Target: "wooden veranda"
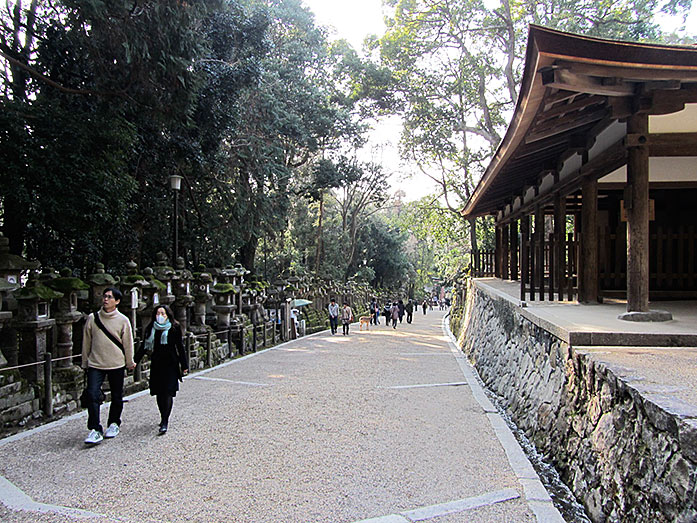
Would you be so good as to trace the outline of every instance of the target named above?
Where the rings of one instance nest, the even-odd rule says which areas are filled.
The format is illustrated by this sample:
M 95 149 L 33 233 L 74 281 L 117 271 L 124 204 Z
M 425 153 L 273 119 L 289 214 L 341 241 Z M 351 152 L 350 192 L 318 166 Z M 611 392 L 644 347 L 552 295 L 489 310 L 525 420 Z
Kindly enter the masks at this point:
M 573 300 L 592 303 L 608 296 L 626 298 L 628 312 L 648 313 L 650 300 L 697 298 L 697 270 L 695 258 L 697 239 L 697 48 L 613 41 L 572 35 L 531 25 L 519 100 L 509 129 L 463 213 L 467 218 L 488 214 L 496 216 L 496 277 L 520 281 L 520 299 Z

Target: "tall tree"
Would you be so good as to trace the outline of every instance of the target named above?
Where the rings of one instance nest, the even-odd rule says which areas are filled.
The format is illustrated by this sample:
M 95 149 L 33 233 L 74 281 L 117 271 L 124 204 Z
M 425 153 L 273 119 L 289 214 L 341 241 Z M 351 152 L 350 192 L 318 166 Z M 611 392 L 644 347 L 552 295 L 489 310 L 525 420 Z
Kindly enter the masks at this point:
M 153 153 L 141 146 L 146 135 L 166 137 L 166 128 L 186 120 L 196 89 L 191 65 L 202 50 L 195 30 L 206 12 L 220 3 L 216 0 L 207 0 L 191 5 L 174 0 L 148 3 L 119 2 L 40 1 L 7 3 L 0 29 L 0 54 L 6 65 L 1 81 L 3 89 L 0 145 L 7 167 L 0 176 L 3 225 L 15 252 L 36 256 L 48 263 L 69 263 L 79 267 L 106 257 L 112 263 L 123 261 L 134 250 L 124 236 L 135 190 L 149 185 L 142 173 L 153 173 L 144 159 Z
M 388 186 L 385 175 L 380 165 L 372 163 L 360 163 L 354 159 L 343 167 L 347 172 L 341 187 L 337 192 L 335 196 L 339 205 L 343 235 L 347 243 L 344 247 L 347 262 L 345 278 L 349 277 L 356 267 L 356 255 L 357 235 L 359 231 L 367 222 L 367 217 L 375 213 L 386 199 Z

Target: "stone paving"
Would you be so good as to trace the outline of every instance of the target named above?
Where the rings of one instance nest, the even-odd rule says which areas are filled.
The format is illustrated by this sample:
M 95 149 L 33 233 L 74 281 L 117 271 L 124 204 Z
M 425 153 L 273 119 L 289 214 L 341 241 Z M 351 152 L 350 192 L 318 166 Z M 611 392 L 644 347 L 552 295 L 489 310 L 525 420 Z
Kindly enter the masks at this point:
M 322 332 L 187 377 L 175 402 L 168 434 L 157 436 L 158 415 L 154 399 L 142 393 L 130 397 L 124 411 L 121 435 L 89 449 L 81 442 L 87 433 L 85 412 L 0 441 L 0 520 L 4 522 L 114 521 L 127 522 L 192 521 L 271 522 L 438 522 L 563 521 L 513 437 L 482 392 L 476 375 L 442 329 L 443 312 L 433 311 L 416 314 L 414 324 L 399 324 L 396 330 L 382 325 L 360 332 L 353 325 L 349 337 Z

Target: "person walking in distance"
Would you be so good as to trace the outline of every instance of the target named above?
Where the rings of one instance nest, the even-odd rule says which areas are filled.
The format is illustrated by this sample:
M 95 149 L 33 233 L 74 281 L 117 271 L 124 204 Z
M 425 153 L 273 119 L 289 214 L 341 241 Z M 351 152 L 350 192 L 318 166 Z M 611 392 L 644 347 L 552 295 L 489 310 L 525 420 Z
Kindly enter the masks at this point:
M 343 328 L 343 335 L 349 335 L 349 326 L 353 319 L 353 315 L 352 310 L 347 302 L 344 302 L 343 307 L 341 312 L 341 316 Z
M 336 334 L 338 326 L 338 321 L 340 309 L 334 298 L 331 298 L 330 305 L 329 303 L 328 309 L 330 325 L 332 335 Z
M 414 308 L 414 301 L 410 298 L 405 306 L 405 310 L 407 318 L 407 323 L 411 324 L 412 323 Z
M 397 322 L 399 318 L 399 307 L 397 302 L 393 302 L 393 304 L 390 311 L 393 329 L 396 329 Z
M 168 429 L 168 423 L 173 404 L 173 399 L 179 389 L 179 382 L 189 371 L 188 364 L 182 340 L 182 332 L 180 324 L 176 321 L 170 308 L 165 305 L 160 305 L 153 311 L 151 321 L 144 331 L 143 342 L 135 357 L 136 364 L 147 354 L 151 361 L 149 382 L 150 394 L 156 397 L 157 404 L 160 414 L 159 434 L 165 434 Z
M 422 303 L 422 306 L 423 314 L 426 315 L 427 311 L 428 304 L 427 299 L 424 299 Z
M 398 303 L 399 313 L 398 311 L 399 319 L 399 323 L 402 323 L 405 312 L 405 306 L 402 299 L 400 299 L 399 301 L 398 299 Z
M 130 320 L 116 309 L 122 298 L 122 293 L 117 289 L 110 287 L 103 292 L 103 304 L 100 310 L 89 315 L 84 327 L 82 349 L 82 368 L 87 370 L 88 428 L 90 432 L 85 440 L 85 444 L 94 445 L 99 443 L 105 438 L 113 438 L 119 434 L 123 407 L 123 390 L 125 370 L 135 368 L 132 331 Z M 100 422 L 100 404 L 102 400 L 101 388 L 105 378 L 108 379 L 111 395 L 111 400 L 106 433 Z

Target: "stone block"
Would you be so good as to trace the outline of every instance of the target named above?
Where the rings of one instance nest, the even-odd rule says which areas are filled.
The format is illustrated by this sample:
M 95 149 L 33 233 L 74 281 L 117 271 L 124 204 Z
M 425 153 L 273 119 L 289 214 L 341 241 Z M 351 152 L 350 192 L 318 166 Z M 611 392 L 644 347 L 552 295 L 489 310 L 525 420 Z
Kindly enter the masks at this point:
M 658 430 L 667 432 L 676 437 L 678 436 L 677 418 L 668 412 L 660 405 L 661 397 L 655 397 L 655 395 L 647 395 L 643 396 L 639 395 L 638 399 L 643 399 L 643 407 L 648 419 Z
M 0 411 L 0 421 L 4 423 L 15 422 L 20 420 L 30 415 L 35 410 L 32 401 L 27 401 L 13 407 Z
M 16 393 L 20 391 L 22 387 L 22 382 L 12 382 L 0 387 L 0 398 L 8 396 Z
M 687 498 L 687 494 L 691 491 L 692 483 L 692 479 L 695 474 L 695 465 L 684 459 L 679 455 L 675 455 L 668 466 L 667 479 L 679 499 L 683 501 Z
M 687 458 L 697 463 L 697 419 L 686 419 L 679 422 L 678 437 L 681 453 Z
M 18 392 L 4 397 L 0 397 L 0 410 L 8 409 L 16 405 L 30 401 L 34 399 L 35 395 L 33 389 L 29 389 L 27 390 Z

